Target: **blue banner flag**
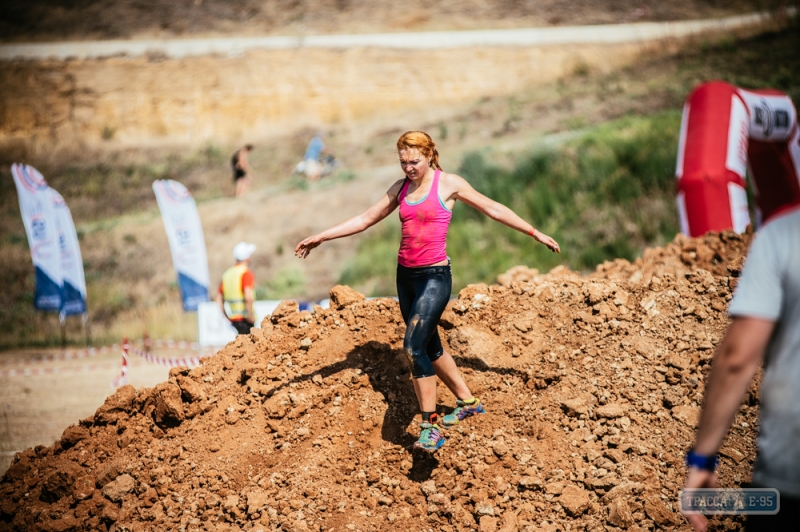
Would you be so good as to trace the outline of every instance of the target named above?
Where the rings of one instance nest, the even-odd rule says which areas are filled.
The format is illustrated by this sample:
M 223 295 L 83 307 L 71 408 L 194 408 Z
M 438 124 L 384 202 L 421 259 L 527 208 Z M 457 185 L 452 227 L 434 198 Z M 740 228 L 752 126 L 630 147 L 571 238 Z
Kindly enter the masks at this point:
M 158 180 L 153 183 L 153 187 L 159 207 L 167 236 L 182 298 L 182 303 L 184 311 L 196 311 L 200 303 L 208 301 L 209 275 L 205 243 L 201 223 L 194 200 L 188 191 L 181 183 L 171 180 Z

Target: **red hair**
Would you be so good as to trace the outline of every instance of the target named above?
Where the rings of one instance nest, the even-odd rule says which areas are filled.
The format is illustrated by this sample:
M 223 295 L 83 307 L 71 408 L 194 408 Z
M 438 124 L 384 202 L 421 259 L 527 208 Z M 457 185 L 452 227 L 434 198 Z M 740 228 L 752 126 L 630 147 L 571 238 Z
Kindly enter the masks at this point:
M 401 135 L 396 144 L 398 152 L 405 150 L 416 150 L 425 157 L 430 159 L 430 166 L 439 170 L 441 170 L 438 160 L 438 152 L 435 143 L 428 134 L 422 131 L 408 131 Z

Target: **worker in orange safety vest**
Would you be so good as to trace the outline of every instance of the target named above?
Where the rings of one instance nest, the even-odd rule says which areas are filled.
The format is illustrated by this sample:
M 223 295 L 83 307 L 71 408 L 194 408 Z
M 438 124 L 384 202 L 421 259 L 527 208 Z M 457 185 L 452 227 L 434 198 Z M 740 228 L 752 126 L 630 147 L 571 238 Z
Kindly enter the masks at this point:
M 233 254 L 236 263 L 224 272 L 215 299 L 223 313 L 230 321 L 239 334 L 248 334 L 254 325 L 255 317 L 253 308 L 254 294 L 254 276 L 249 267 L 251 262 L 252 255 L 255 250 L 256 246 L 245 242 L 240 242 L 234 247 Z

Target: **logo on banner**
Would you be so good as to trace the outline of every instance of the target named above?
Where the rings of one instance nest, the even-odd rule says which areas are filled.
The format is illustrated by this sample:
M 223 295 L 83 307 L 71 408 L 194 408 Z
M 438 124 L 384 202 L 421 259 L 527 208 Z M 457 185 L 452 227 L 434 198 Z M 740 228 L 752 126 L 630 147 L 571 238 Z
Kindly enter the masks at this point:
M 62 265 L 65 271 L 71 270 L 74 266 L 74 261 L 75 255 L 71 247 L 68 243 L 66 236 L 63 231 L 59 231 L 59 245 Z
M 767 103 L 763 98 L 754 108 L 754 122 L 755 126 L 759 127 L 764 138 L 769 138 L 775 130 L 780 130 L 784 131 L 789 129 L 791 120 L 789 112 L 785 109 L 771 109 Z
M 46 221 L 41 213 L 36 213 L 38 214 L 34 214 L 31 220 L 31 225 L 34 238 L 39 241 L 45 240 L 47 237 L 47 228 Z
M 184 227 L 185 228 L 179 228 L 177 232 L 178 239 L 180 244 L 187 246 L 190 244 L 190 235 L 188 229 Z
M 772 134 L 772 116 L 770 109 L 765 100 L 760 100 L 759 105 L 754 108 L 755 114 L 754 123 L 755 121 L 756 126 L 760 127 L 762 131 L 762 135 L 767 138 Z
M 40 260 L 48 260 L 51 256 L 51 242 L 48 236 L 48 229 L 46 217 L 41 213 L 36 213 L 31 218 L 31 229 L 34 242 L 33 246 L 31 250 L 34 258 Z
M 19 175 L 21 178 L 21 182 L 25 188 L 32 192 L 42 191 L 46 190 L 48 186 L 42 175 L 35 169 L 25 164 L 17 165 L 19 171 Z
M 163 190 L 165 191 L 167 199 L 175 203 L 182 203 L 191 200 L 191 195 L 186 188 L 176 182 L 169 180 L 167 181 L 162 181 Z

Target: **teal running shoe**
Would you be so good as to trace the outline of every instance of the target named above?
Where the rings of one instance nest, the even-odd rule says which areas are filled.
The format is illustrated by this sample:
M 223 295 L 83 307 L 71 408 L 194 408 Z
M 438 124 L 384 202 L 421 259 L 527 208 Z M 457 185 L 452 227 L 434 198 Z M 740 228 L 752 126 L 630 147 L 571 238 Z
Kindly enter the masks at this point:
M 484 414 L 485 410 L 479 398 L 474 398 L 476 399 L 474 403 L 468 404 L 461 400 L 457 400 L 457 406 L 453 411 L 453 412 L 442 417 L 442 423 L 445 428 L 453 427 L 454 426 L 467 417 L 478 414 Z
M 438 424 L 427 422 L 423 422 L 420 424 L 421 432 L 418 440 L 414 443 L 413 448 L 429 452 L 433 452 L 442 447 L 445 442 L 445 439 L 442 435 Z

